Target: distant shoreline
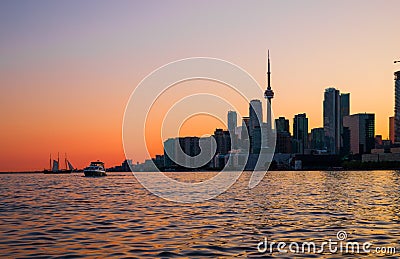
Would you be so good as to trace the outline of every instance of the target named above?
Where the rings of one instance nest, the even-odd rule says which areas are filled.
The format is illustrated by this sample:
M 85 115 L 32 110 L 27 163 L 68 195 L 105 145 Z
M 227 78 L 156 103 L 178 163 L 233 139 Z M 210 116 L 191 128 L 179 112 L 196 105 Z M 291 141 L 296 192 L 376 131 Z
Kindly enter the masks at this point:
M 375 169 L 338 169 L 326 168 L 324 169 L 308 169 L 296 170 L 292 169 L 282 170 L 267 170 L 270 172 L 285 172 L 283 171 L 292 172 L 297 172 L 318 171 L 341 171 L 345 172 L 350 171 L 360 171 L 358 172 L 365 171 L 395 171 L 400 170 L 400 169 L 389 169 L 385 168 Z M 44 172 L 42 171 L 18 171 L 14 172 L 0 172 L 0 174 L 44 174 Z M 162 172 L 165 173 L 191 173 L 196 172 L 194 173 L 211 172 L 217 172 L 219 171 L 207 170 L 202 170 L 200 171 L 172 171 Z M 133 173 L 131 172 L 125 172 L 109 171 L 108 173 L 112 174 L 117 173 Z M 147 173 L 145 172 L 151 173 L 151 171 L 138 171 L 134 173 Z M 78 172 L 74 172 L 71 174 L 82 173 L 82 171 L 76 171 Z M 253 172 L 251 171 L 243 170 L 245 171 L 243 172 Z M 54 175 L 58 175 L 56 174 L 51 174 Z M 59 174 L 62 175 L 66 175 L 64 174 Z

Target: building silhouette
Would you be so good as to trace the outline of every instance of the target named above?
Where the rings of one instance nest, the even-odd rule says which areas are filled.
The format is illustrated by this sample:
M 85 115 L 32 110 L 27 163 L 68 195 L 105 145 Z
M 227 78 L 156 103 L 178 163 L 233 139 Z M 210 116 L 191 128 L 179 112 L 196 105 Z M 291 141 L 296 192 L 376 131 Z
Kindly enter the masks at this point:
M 395 86 L 395 97 L 394 116 L 394 141 L 396 142 L 400 142 L 400 71 L 396 71 L 394 74 Z
M 293 144 L 294 149 L 293 152 L 296 153 L 300 154 L 304 154 L 305 149 L 308 147 L 308 118 L 307 118 L 305 113 L 301 113 L 303 114 L 299 114 L 295 115 L 293 122 Z
M 311 131 L 311 149 L 318 150 L 323 150 L 326 148 L 325 145 L 325 140 L 324 142 L 325 137 L 324 128 L 320 127 L 322 128 L 313 128 Z
M 280 117 L 277 119 L 275 119 L 276 139 L 275 153 L 280 153 L 287 154 L 292 153 L 292 139 L 290 133 L 289 120 L 284 117 Z
M 250 118 L 248 117 L 242 117 L 242 121 L 241 138 L 240 145 L 243 150 L 252 148 L 250 146 L 250 143 L 251 145 L 250 138 Z
M 262 120 L 263 119 L 262 112 L 262 104 L 260 100 L 251 100 L 249 106 L 249 123 L 250 149 L 250 153 L 259 153 L 261 148 L 261 127 L 263 123 Z
M 237 115 L 236 111 L 228 111 L 227 117 L 228 123 L 228 130 L 230 134 L 232 143 L 232 149 L 237 149 L 238 147 L 238 136 L 236 135 L 237 121 Z
M 237 125 L 237 115 L 236 111 L 228 111 L 227 120 L 228 118 L 228 130 L 231 134 L 233 133 L 234 135 Z
M 200 154 L 199 137 L 180 137 L 176 138 L 171 138 L 164 141 L 164 165 L 166 168 L 175 167 L 193 167 L 197 164 L 195 160 L 190 160 L 189 157 L 194 157 Z
M 340 101 L 341 113 L 342 119 L 345 116 L 349 116 L 350 114 L 350 93 L 341 93 L 340 96 Z
M 250 125 L 249 125 L 251 130 L 252 130 L 257 127 L 260 127 L 262 124 L 263 115 L 262 110 L 262 104 L 260 100 L 258 100 L 254 99 L 256 100 L 251 100 L 249 106 L 249 116 L 250 122 L 249 120 Z M 252 132 L 250 132 L 250 137 L 252 134 Z
M 353 154 L 361 154 L 370 153 L 375 146 L 375 114 L 360 113 L 344 117 L 343 122 L 344 127 L 349 128 L 350 138 L 350 152 Z
M 393 145 L 394 141 L 395 143 L 395 127 L 394 116 L 390 116 L 392 117 L 389 117 L 389 139 Z
M 216 153 L 216 154 L 225 155 L 231 150 L 231 141 L 229 131 L 226 131 L 222 129 L 216 129 L 213 136 L 215 139 L 217 144 Z
M 290 133 L 289 122 L 289 120 L 284 117 L 280 117 L 277 119 L 275 119 L 275 125 L 276 131 L 277 133 L 282 132 L 286 132 Z
M 339 154 L 343 145 L 342 146 L 343 122 L 343 116 L 347 116 L 350 111 L 350 106 L 349 94 L 340 95 L 340 91 L 334 88 L 327 88 L 324 93 L 323 110 L 323 120 L 325 136 L 325 140 L 328 153 L 333 154 Z

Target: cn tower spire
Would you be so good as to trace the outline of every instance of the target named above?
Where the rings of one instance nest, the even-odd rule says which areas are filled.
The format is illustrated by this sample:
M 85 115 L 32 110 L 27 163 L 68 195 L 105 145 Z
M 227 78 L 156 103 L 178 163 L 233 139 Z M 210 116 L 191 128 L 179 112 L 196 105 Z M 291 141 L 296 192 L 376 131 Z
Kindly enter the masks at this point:
M 271 87 L 271 79 L 270 62 L 270 58 L 269 51 L 268 49 L 268 53 L 267 74 L 267 88 L 264 93 L 264 96 L 267 101 L 266 105 L 267 107 L 267 113 L 266 118 L 268 134 L 270 137 L 272 130 L 272 115 L 271 102 L 274 96 L 274 93 Z
M 267 88 L 264 94 L 264 97 L 270 102 L 273 97 L 274 97 L 274 93 L 271 87 L 271 83 L 270 78 L 271 80 L 270 62 L 270 57 L 269 48 L 268 51 L 268 60 L 267 69 L 268 67 L 267 74 Z
M 270 61 L 269 48 L 268 51 L 268 65 L 267 80 L 268 78 L 267 83 L 267 89 L 270 90 L 271 90 L 270 77 L 271 74 L 270 69 Z

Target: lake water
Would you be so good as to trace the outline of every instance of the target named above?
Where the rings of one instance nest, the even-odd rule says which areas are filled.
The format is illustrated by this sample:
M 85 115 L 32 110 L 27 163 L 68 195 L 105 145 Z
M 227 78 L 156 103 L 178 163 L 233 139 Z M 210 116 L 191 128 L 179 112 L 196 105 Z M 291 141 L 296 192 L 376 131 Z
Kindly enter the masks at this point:
M 14 258 L 19 257 L 79 257 L 152 258 L 156 257 L 219 258 L 284 257 L 289 258 L 302 257 L 343 258 L 343 253 L 327 251 L 319 254 L 309 253 L 301 254 L 285 253 L 274 247 L 272 252 L 260 253 L 256 246 L 267 238 L 269 242 L 314 242 L 318 244 L 329 239 L 337 240 L 337 231 L 346 231 L 347 241 L 370 242 L 376 247 L 396 247 L 396 254 L 387 257 L 397 258 L 400 253 L 400 173 L 393 171 L 343 172 L 316 172 L 268 172 L 263 180 L 256 188 L 247 189 L 250 173 L 244 173 L 230 189 L 216 198 L 201 203 L 180 204 L 163 200 L 144 189 L 130 173 L 111 173 L 105 178 L 84 178 L 82 174 L 62 175 L 27 174 L 0 174 L 0 257 Z M 215 173 L 169 173 L 173 178 L 193 182 L 209 177 Z M 360 254 L 363 257 L 376 257 L 372 252 Z

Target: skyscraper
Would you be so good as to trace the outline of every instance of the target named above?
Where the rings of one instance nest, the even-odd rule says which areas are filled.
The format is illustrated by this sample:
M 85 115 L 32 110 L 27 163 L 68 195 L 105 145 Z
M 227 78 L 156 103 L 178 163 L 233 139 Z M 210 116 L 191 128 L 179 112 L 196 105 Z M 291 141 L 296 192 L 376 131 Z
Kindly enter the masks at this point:
M 394 74 L 395 86 L 395 98 L 394 117 L 394 138 L 395 142 L 400 142 L 400 71 L 396 71 Z
M 395 126 L 394 120 L 394 116 L 390 116 L 392 117 L 389 117 L 389 138 L 392 144 L 393 143 L 395 142 L 395 131 L 394 124 Z
M 267 88 L 264 93 L 264 96 L 267 100 L 266 107 L 267 105 L 266 123 L 267 121 L 267 137 L 268 135 L 267 141 L 271 141 L 269 140 L 272 139 L 270 135 L 272 132 L 272 110 L 271 112 L 272 106 L 271 108 L 272 103 L 271 103 L 274 96 L 274 93 L 271 87 L 271 80 L 270 82 L 271 77 L 270 64 L 269 49 L 268 52 L 268 63 L 267 68 L 268 66 L 267 77 Z M 267 145 L 271 146 L 270 144 Z
M 251 100 L 250 103 L 249 107 L 250 127 L 251 130 L 262 125 L 263 117 L 262 108 L 262 104 L 260 100 L 258 100 L 254 99 L 256 100 Z M 249 132 L 250 135 L 252 135 L 252 132 Z
M 284 117 L 280 117 L 277 119 L 275 119 L 276 139 L 275 153 L 292 153 L 291 138 L 289 126 L 289 120 Z
M 305 113 L 301 114 L 299 114 L 295 115 L 293 123 L 293 137 L 295 150 L 293 151 L 296 153 L 304 154 L 304 150 L 307 148 L 308 140 L 308 118 L 307 118 Z
M 232 134 L 234 134 L 237 126 L 237 115 L 236 111 L 228 111 L 227 120 L 228 118 L 228 131 Z
M 325 136 L 325 140 L 327 148 L 328 153 L 333 154 L 339 154 L 341 146 L 342 119 L 341 116 L 340 91 L 334 88 L 327 88 L 324 93 L 323 110 L 323 120 Z
M 249 137 L 250 139 L 250 118 L 248 117 L 243 117 L 242 120 L 241 138 L 241 148 L 244 149 L 249 149 L 251 143 Z
M 286 132 L 290 133 L 289 124 L 289 120 L 284 117 L 280 117 L 277 119 L 275 119 L 275 125 L 276 131 L 277 133 L 282 132 Z
M 262 104 L 260 100 L 252 100 L 250 102 L 249 109 L 249 113 L 250 121 L 249 119 L 250 126 L 249 124 L 250 130 L 249 134 L 250 136 L 250 153 L 259 153 L 261 149 L 261 141 L 262 133 L 261 135 L 262 115 Z
M 359 113 L 361 114 L 354 114 L 349 116 L 345 116 L 343 120 L 344 127 L 348 128 L 350 133 L 350 152 L 353 154 L 359 154 L 370 153 L 372 148 L 374 148 L 375 144 L 375 114 Z
M 317 150 L 322 150 L 325 148 L 325 144 L 324 137 L 325 139 L 324 129 L 322 128 L 313 128 L 311 131 L 311 148 Z
M 215 129 L 213 137 L 215 138 L 217 146 L 216 149 L 216 154 L 226 155 L 231 149 L 231 141 L 229 131 L 225 131 L 221 129 Z
M 228 130 L 230 134 L 232 145 L 232 149 L 237 149 L 238 147 L 238 136 L 236 135 L 237 121 L 237 115 L 236 111 L 228 111 L 227 120 L 228 118 Z
M 350 93 L 343 93 L 341 94 L 340 95 L 340 101 L 341 113 L 342 119 L 345 115 L 346 116 L 350 115 Z
M 348 130 L 348 128 L 344 128 L 343 125 L 343 118 L 346 116 L 350 115 L 350 93 L 341 93 L 340 96 L 340 121 L 341 129 L 340 134 L 341 138 L 340 153 L 343 155 L 348 155 L 350 151 L 350 136 Z

